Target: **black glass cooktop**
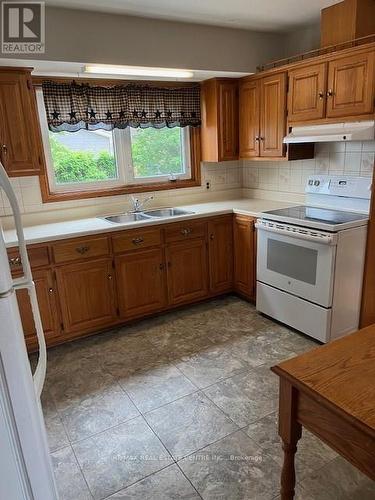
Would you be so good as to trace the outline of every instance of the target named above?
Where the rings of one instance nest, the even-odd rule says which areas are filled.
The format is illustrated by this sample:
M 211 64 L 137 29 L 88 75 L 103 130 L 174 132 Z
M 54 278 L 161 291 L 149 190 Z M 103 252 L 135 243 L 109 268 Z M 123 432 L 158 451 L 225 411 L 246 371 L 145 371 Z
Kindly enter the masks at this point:
M 306 206 L 296 206 L 270 211 L 264 212 L 262 216 L 271 216 L 273 215 L 292 219 L 296 219 L 300 221 L 313 221 L 331 225 L 343 224 L 358 221 L 368 220 L 368 215 L 352 212 L 335 210 Z

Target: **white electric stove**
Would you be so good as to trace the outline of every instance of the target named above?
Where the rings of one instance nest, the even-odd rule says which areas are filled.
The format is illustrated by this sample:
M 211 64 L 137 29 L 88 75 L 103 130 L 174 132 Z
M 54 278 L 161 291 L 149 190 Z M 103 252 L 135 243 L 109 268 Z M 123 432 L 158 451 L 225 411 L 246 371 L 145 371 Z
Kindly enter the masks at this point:
M 262 213 L 256 224 L 258 231 L 257 274 L 257 310 L 323 342 L 328 342 L 358 329 L 367 232 L 369 202 L 371 194 L 371 179 L 358 177 L 310 176 L 305 187 L 307 205 L 275 210 Z

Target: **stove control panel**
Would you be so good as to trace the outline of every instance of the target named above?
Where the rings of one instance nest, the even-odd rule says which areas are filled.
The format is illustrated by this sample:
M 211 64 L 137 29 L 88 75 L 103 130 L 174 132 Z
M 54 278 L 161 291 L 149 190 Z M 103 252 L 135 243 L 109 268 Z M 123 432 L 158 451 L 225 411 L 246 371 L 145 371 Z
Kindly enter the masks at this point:
M 311 175 L 307 180 L 305 188 L 305 192 L 311 194 L 338 196 L 352 198 L 371 199 L 371 179 L 364 177 L 341 176 Z

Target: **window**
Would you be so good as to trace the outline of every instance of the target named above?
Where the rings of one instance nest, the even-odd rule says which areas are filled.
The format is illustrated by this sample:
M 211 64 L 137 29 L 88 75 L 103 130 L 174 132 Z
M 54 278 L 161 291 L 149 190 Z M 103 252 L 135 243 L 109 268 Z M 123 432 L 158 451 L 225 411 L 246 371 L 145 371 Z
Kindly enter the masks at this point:
M 51 132 L 48 128 L 44 106 L 42 91 L 37 89 L 37 100 L 41 123 L 43 142 L 46 157 L 48 189 L 50 193 L 85 192 L 129 187 L 128 191 L 135 187 L 145 186 L 145 190 L 151 190 L 153 185 L 163 183 L 170 188 L 175 187 L 176 182 L 192 179 L 190 136 L 190 128 L 136 128 L 116 129 L 112 131 L 82 129 L 75 132 Z

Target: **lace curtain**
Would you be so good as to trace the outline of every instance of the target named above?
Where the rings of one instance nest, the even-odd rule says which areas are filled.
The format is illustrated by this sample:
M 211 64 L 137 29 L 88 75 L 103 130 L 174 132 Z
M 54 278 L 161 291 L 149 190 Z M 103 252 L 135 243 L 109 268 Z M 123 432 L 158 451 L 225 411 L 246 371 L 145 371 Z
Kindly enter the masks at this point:
M 184 127 L 188 126 L 197 127 L 201 125 L 200 100 L 200 85 L 185 87 L 155 87 L 147 85 L 121 85 L 110 87 L 97 87 L 85 84 L 69 83 L 58 83 L 50 81 L 45 81 L 42 86 L 48 125 L 51 132 L 68 131 L 72 132 L 82 129 L 92 130 L 101 129 L 110 130 L 117 128 L 121 129 L 126 127 L 143 128 Z

